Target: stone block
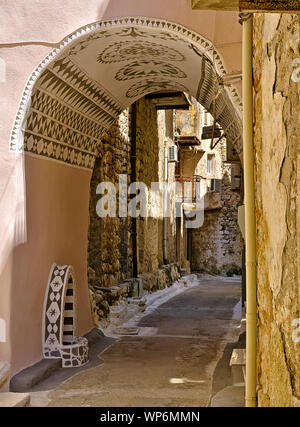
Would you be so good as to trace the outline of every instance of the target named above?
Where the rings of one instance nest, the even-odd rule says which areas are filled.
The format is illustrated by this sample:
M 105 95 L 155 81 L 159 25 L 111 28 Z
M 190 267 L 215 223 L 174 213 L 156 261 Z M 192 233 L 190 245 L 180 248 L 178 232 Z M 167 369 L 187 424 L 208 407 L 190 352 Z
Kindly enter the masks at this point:
M 90 267 L 88 267 L 88 281 L 89 283 L 93 283 L 93 282 L 96 278 L 96 274 L 94 270 Z
M 246 356 L 246 350 L 244 349 L 233 349 L 233 351 L 231 357 L 230 364 L 232 377 L 232 381 L 234 385 L 238 385 L 236 384 L 243 385 L 245 382 L 245 378 Z
M 9 363 L 5 361 L 1 360 L 0 361 L 0 392 L 7 391 L 8 391 L 9 385 L 10 367 Z
M 120 304 L 110 307 L 110 311 L 109 318 L 111 323 L 119 323 L 125 319 L 127 315 L 128 310 L 127 309 L 127 305 L 123 304 Z
M 25 393 L 24 393 L 2 392 L 4 393 L 0 393 L 0 407 L 26 407 L 30 406 L 30 395 Z

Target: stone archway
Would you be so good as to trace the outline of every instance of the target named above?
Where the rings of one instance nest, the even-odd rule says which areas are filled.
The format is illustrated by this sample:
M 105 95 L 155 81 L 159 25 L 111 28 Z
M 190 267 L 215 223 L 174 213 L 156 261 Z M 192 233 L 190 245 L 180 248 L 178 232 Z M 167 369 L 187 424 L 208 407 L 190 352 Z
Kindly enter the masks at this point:
M 25 151 L 86 168 L 92 168 L 98 140 L 121 112 L 139 98 L 149 93 L 164 89 L 188 92 L 208 110 L 222 126 L 228 140 L 241 152 L 241 99 L 235 87 L 231 85 L 224 85 L 223 78 L 227 72 L 221 56 L 209 41 L 196 33 L 181 26 L 167 21 L 148 18 L 121 18 L 115 20 L 98 22 L 79 29 L 63 40 L 58 48 L 53 50 L 33 72 L 25 88 L 11 135 L 10 150 L 15 151 L 24 148 Z M 64 145 L 64 150 L 56 150 L 62 143 L 62 138 L 71 138 L 71 142 Z M 77 139 L 85 135 L 88 139 L 80 143 L 75 139 L 74 131 L 79 133 Z M 71 131 L 66 134 L 61 130 L 65 125 Z M 93 128 L 93 133 L 85 132 L 87 127 Z M 53 140 L 59 141 L 58 146 Z
M 178 90 L 190 93 L 211 113 L 223 128 L 229 141 L 241 152 L 241 100 L 234 86 L 223 85 L 223 78 L 226 74 L 225 66 L 220 55 L 211 42 L 200 35 L 177 24 L 157 19 L 145 18 L 122 18 L 91 24 L 79 29 L 63 40 L 60 45 L 47 56 L 31 75 L 25 88 L 13 128 L 11 138 L 10 151 L 25 151 L 25 169 L 27 200 L 27 217 L 28 239 L 15 256 L 14 263 L 23 267 L 14 269 L 12 295 L 15 300 L 12 310 L 12 340 L 15 354 L 13 362 L 18 368 L 40 359 L 41 353 L 40 337 L 43 300 L 49 268 L 55 260 L 59 265 L 73 265 L 78 281 L 78 335 L 83 336 L 92 326 L 88 297 L 87 276 L 87 247 L 89 194 L 91 175 L 102 136 L 124 109 L 146 94 L 162 90 Z M 35 343 L 28 350 L 27 361 L 23 362 L 21 348 L 24 341 Z M 21 311 L 33 327 L 29 330 L 18 322 Z M 23 305 L 22 297 L 25 293 L 28 303 Z M 22 271 L 26 271 L 26 279 L 22 275 Z M 34 305 L 37 310 L 29 310 Z

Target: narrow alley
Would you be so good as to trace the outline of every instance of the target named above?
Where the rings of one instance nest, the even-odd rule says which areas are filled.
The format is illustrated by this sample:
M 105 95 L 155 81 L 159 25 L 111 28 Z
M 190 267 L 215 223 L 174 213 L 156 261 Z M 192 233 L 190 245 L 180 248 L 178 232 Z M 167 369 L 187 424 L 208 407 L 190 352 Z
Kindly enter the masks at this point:
M 4 1 L 0 16 L 0 105 L 2 121 L 0 135 L 0 407 L 110 407 L 161 407 L 174 408 L 231 406 L 238 407 L 300 407 L 300 148 L 299 140 L 300 94 L 300 1 L 290 0 L 89 0 L 18 0 Z
M 134 336 L 121 336 L 98 356 L 104 363 L 91 369 L 87 368 L 51 390 L 46 391 L 47 381 L 34 389 L 41 389 L 31 393 L 31 406 L 53 406 L 142 407 L 164 406 L 168 407 L 183 406 L 209 406 L 211 397 L 214 372 L 226 344 L 237 341 L 240 330 L 240 308 L 241 284 L 239 278 L 216 278 L 207 275 L 206 279 L 198 279 L 176 296 L 172 297 L 161 305 L 149 306 L 144 313 L 130 321 L 131 328 L 138 327 L 138 334 Z

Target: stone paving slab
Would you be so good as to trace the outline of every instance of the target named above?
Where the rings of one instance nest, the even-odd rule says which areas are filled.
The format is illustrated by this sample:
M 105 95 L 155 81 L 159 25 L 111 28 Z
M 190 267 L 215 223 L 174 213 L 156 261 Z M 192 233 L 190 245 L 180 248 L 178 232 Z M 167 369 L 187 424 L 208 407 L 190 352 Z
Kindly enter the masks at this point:
M 218 362 L 221 358 L 227 343 L 236 340 L 238 333 L 238 320 L 233 320 L 234 309 L 240 299 L 241 288 L 238 282 L 217 282 L 210 281 L 209 285 L 200 283 L 165 302 L 159 309 L 138 318 L 136 326 L 132 321 L 130 327 L 147 328 L 152 331 L 151 335 L 122 336 L 98 355 L 104 363 L 79 373 L 52 390 L 48 391 L 43 404 L 49 406 L 87 406 L 108 407 L 163 406 L 167 407 L 186 406 L 197 407 L 210 405 L 214 372 Z M 39 406 L 39 396 L 35 393 L 33 406 Z
M 215 395 L 212 399 L 211 403 L 211 407 L 245 407 L 245 387 L 243 386 L 236 386 L 232 385 L 227 387 L 223 389 Z
M 0 393 L 0 407 L 23 407 L 30 406 L 30 396 L 29 394 L 21 393 L 4 392 Z

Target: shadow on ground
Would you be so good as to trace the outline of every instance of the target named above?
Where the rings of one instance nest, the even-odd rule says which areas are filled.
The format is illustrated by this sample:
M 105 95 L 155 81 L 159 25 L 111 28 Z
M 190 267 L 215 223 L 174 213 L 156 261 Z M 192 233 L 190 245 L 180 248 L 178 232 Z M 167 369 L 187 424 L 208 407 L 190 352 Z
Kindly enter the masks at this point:
M 44 359 L 32 366 L 25 369 L 13 377 L 10 383 L 10 391 L 17 392 L 30 392 L 45 391 L 53 389 L 57 387 L 62 383 L 77 374 L 81 372 L 105 363 L 97 356 L 116 341 L 116 339 L 104 336 L 102 332 L 98 329 L 94 329 L 85 336 L 89 342 L 89 362 L 85 365 L 81 367 L 69 368 L 61 368 L 61 359 Z
M 212 389 L 212 393 L 211 400 L 216 396 L 216 394 L 228 387 L 232 386 L 232 377 L 230 363 L 231 356 L 234 349 L 246 348 L 246 332 L 244 332 L 239 336 L 239 340 L 237 342 L 229 343 L 225 347 L 223 355 L 219 361 L 215 369 L 213 377 Z

